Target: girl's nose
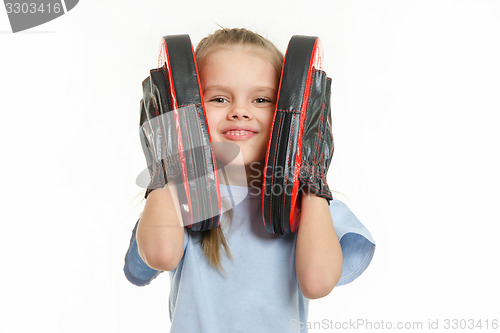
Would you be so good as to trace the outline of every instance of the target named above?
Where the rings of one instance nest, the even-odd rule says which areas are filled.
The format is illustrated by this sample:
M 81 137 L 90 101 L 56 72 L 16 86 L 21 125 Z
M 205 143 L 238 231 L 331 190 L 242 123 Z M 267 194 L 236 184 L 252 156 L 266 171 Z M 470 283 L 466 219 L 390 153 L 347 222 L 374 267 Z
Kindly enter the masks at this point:
M 227 115 L 228 119 L 251 119 L 253 118 L 251 113 L 246 106 L 237 104 L 233 104 L 230 110 Z

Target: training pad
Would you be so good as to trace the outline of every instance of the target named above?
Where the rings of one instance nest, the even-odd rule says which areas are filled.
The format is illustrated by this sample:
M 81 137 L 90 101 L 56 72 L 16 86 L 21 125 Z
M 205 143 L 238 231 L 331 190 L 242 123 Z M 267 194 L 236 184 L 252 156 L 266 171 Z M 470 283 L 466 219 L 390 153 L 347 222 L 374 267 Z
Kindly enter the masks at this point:
M 158 58 L 160 68 L 150 71 L 150 76 L 143 83 L 144 98 L 141 104 L 140 137 L 150 171 L 154 156 L 161 160 L 167 176 L 167 182 L 176 185 L 184 225 L 194 231 L 207 230 L 218 226 L 221 206 L 218 175 L 207 122 L 192 44 L 188 35 L 173 35 L 163 37 Z M 148 105 L 144 102 L 150 95 L 152 102 Z M 154 147 L 161 145 L 162 149 L 156 151 Z
M 319 38 L 307 36 L 293 36 L 290 41 L 286 52 L 277 100 L 277 104 L 272 127 L 264 171 L 262 206 L 263 221 L 267 231 L 276 234 L 288 234 L 297 231 L 300 211 L 300 204 L 299 173 L 308 169 L 309 165 L 302 165 L 302 159 L 304 135 L 311 136 L 312 132 L 318 130 L 317 123 L 318 112 L 324 112 L 321 108 L 309 106 L 316 102 L 318 93 L 327 84 L 327 91 L 328 95 L 331 81 L 327 82 L 326 74 L 321 71 L 322 65 L 322 48 Z

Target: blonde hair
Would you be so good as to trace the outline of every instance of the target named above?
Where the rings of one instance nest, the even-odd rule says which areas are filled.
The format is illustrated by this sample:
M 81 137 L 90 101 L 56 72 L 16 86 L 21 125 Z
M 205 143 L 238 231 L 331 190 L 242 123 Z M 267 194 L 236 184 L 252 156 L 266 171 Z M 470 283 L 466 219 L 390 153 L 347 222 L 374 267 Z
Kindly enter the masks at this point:
M 205 58 L 211 51 L 223 46 L 251 46 L 260 47 L 269 52 L 269 60 L 273 65 L 279 78 L 281 74 L 284 56 L 273 43 L 260 35 L 244 28 L 235 28 L 231 29 L 225 28 L 221 28 L 200 41 L 195 50 L 195 56 L 199 68 L 203 67 Z M 219 227 L 202 232 L 201 246 L 205 255 L 212 266 L 223 270 L 221 263 L 220 252 L 220 248 L 223 247 L 228 257 L 232 258 L 221 226 L 222 222 L 226 223 L 221 216 Z M 224 215 L 230 225 L 232 220 L 232 210 L 228 209 Z

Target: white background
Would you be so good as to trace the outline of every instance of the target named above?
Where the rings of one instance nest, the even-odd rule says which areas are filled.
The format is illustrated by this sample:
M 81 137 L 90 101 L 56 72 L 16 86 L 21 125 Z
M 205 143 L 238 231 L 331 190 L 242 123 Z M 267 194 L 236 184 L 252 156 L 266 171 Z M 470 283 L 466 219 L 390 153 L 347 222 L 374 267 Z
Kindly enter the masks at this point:
M 422 321 L 425 328 L 429 319 L 500 319 L 498 254 L 500 165 L 499 159 L 500 65 L 500 2 L 479 0 L 433 1 L 306 1 L 297 2 L 259 1 L 181 1 L 81 1 L 74 9 L 58 19 L 27 31 L 12 35 L 5 10 L 0 7 L 0 74 L 2 223 L 0 249 L 0 332 L 168 332 L 168 274 L 163 274 L 147 287 L 139 288 L 128 282 L 123 274 L 123 260 L 141 205 L 135 178 L 145 166 L 138 136 L 139 106 L 141 82 L 155 65 L 160 37 L 166 34 L 189 33 L 194 44 L 221 25 L 227 27 L 243 26 L 265 35 L 284 51 L 292 34 L 316 35 L 322 39 L 325 51 L 325 70 L 334 79 L 332 102 L 335 150 L 329 177 L 331 187 L 347 196 L 340 196 L 372 233 L 377 243 L 374 259 L 363 275 L 352 283 L 335 289 L 328 297 L 310 302 L 309 321 L 366 319 L 375 322 Z

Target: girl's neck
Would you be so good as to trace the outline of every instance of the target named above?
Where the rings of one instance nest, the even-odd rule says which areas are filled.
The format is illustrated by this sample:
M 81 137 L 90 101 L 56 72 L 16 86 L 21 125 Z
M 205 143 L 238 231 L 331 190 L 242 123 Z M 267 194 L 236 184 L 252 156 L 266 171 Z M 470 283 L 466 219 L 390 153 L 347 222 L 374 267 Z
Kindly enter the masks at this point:
M 239 186 L 256 188 L 260 188 L 262 183 L 263 175 L 263 167 L 265 160 L 257 162 L 255 162 L 249 165 L 245 165 L 243 170 L 243 166 L 233 166 L 227 165 L 222 169 L 219 170 L 219 181 L 221 184 Z

